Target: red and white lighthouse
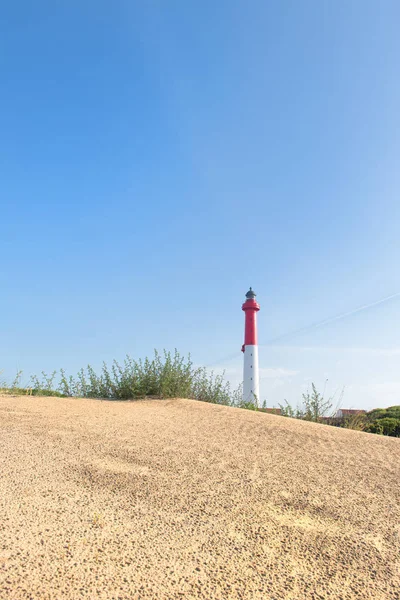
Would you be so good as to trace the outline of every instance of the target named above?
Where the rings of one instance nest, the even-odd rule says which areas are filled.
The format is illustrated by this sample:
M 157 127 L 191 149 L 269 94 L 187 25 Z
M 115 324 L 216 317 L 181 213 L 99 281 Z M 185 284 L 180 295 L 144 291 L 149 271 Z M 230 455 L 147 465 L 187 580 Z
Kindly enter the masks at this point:
M 257 327 L 257 313 L 261 308 L 255 299 L 256 295 L 251 286 L 246 295 L 246 301 L 242 304 L 242 309 L 245 313 L 245 333 L 244 342 L 242 349 L 244 356 L 243 385 L 243 402 L 253 402 L 258 403 L 259 399 L 259 375 L 258 352 Z

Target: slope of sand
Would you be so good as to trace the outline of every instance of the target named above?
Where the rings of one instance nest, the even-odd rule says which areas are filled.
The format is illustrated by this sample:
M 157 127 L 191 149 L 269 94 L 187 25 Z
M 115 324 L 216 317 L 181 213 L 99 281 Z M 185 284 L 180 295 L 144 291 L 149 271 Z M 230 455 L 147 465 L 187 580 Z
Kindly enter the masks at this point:
M 349 599 L 394 600 L 400 597 L 400 440 L 296 421 L 277 416 L 183 400 L 122 402 L 70 399 L 1 396 L 0 401 L 0 598 L 5 599 L 208 599 Z

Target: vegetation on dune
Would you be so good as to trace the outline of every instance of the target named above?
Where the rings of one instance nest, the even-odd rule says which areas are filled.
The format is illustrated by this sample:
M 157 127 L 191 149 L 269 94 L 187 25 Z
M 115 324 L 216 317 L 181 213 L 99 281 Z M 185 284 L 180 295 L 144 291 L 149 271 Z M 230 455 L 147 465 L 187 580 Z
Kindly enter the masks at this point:
M 280 409 L 283 416 L 316 422 L 326 422 L 327 417 L 335 403 L 338 407 L 340 405 L 343 397 L 344 390 L 341 391 L 338 401 L 335 401 L 335 394 L 329 398 L 325 398 L 325 390 L 323 393 L 319 393 L 314 383 L 311 383 L 311 391 L 307 389 L 307 392 L 302 394 L 303 402 L 301 406 L 293 407 L 285 400 L 285 404 L 280 404 Z
M 384 409 L 374 409 L 368 412 L 359 414 L 337 418 L 332 414 L 327 416 L 333 405 L 334 396 L 326 400 L 323 394 L 319 393 L 313 382 L 311 391 L 303 395 L 303 403 L 302 407 L 293 408 L 286 400 L 284 405 L 280 405 L 281 411 L 281 415 L 288 417 L 317 422 L 339 427 L 394 437 L 400 437 L 400 406 L 395 406 Z M 339 399 L 339 405 L 343 397 L 343 389 Z
M 222 405 L 241 406 L 241 389 L 232 390 L 229 382 L 225 381 L 224 375 L 210 373 L 204 368 L 195 366 L 190 357 L 181 356 L 177 350 L 173 353 L 164 351 L 162 355 L 155 350 L 153 359 L 135 360 L 128 355 L 121 365 L 115 359 L 110 367 L 104 362 L 100 374 L 89 365 L 78 372 L 76 376 L 69 375 L 62 369 L 49 375 L 42 371 L 41 378 L 32 375 L 29 385 L 21 387 L 22 372 L 18 372 L 11 386 L 2 385 L 2 389 L 9 392 L 36 395 L 55 395 L 67 397 L 97 398 L 119 400 L 137 399 L 149 397 L 160 398 L 184 397 Z
M 400 437 L 400 406 L 395 406 L 384 409 L 374 409 L 368 412 L 344 417 L 337 419 L 330 419 L 330 424 L 340 427 L 388 436 L 395 437 Z
M 396 437 L 400 437 L 400 406 L 394 406 L 384 409 L 375 409 L 365 414 L 365 424 L 364 431 Z
M 68 376 L 64 370 L 55 371 L 49 375 L 42 371 L 40 378 L 35 375 L 30 377 L 30 384 L 21 387 L 22 371 L 18 372 L 10 386 L 0 380 L 0 392 L 25 395 L 95 398 L 118 400 L 131 400 L 145 398 L 188 398 L 221 405 L 237 407 L 255 411 L 259 410 L 258 402 L 242 401 L 242 385 L 233 390 L 222 374 L 209 373 L 204 367 L 196 367 L 189 356 L 184 358 L 176 349 L 174 353 L 165 351 L 161 354 L 155 351 L 153 359 L 135 360 L 127 356 L 121 365 L 115 359 L 110 367 L 104 362 L 99 374 L 90 365 L 78 372 L 76 376 Z M 395 406 L 384 409 L 376 409 L 363 414 L 357 414 L 337 419 L 330 413 L 334 404 L 338 409 L 343 397 L 343 389 L 335 402 L 335 395 L 325 399 L 325 391 L 320 393 L 313 382 L 310 390 L 302 395 L 302 404 L 294 408 L 286 400 L 280 406 L 280 414 L 284 416 L 388 436 L 400 437 L 400 406 Z M 266 408 L 265 400 L 262 408 Z

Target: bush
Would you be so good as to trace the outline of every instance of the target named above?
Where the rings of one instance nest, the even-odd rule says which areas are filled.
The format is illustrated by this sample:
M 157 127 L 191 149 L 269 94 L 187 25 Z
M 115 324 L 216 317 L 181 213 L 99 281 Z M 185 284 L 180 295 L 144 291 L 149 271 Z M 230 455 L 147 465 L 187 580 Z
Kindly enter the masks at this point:
M 349 417 L 345 417 L 342 419 L 344 422 L 343 427 L 354 430 L 361 431 L 366 431 L 367 419 L 365 414 L 356 414 Z
M 364 430 L 371 433 L 376 433 L 382 435 L 397 437 L 400 437 L 400 419 L 397 419 L 389 417 L 385 417 L 383 418 L 379 418 L 372 422 L 367 424 Z
M 393 406 L 383 409 L 374 409 L 365 415 L 366 423 L 364 430 L 371 433 L 396 437 L 400 437 L 400 406 Z
M 332 407 L 330 400 L 325 400 L 324 396 L 318 392 L 314 383 L 312 383 L 312 392 L 307 391 L 307 393 L 303 395 L 303 401 L 305 409 L 303 419 L 310 421 L 319 422 L 326 414 Z
M 254 411 L 258 411 L 259 410 L 257 405 L 255 402 L 251 401 L 241 401 L 235 405 L 236 407 Z
M 369 421 L 374 421 L 378 419 L 391 418 L 400 419 L 400 406 L 391 406 L 393 407 L 374 409 L 366 414 Z
M 291 406 L 287 400 L 285 398 L 284 402 L 286 403 L 284 405 L 280 404 L 279 403 L 279 407 L 281 411 L 281 416 L 283 416 L 291 418 L 303 419 L 304 417 L 304 411 L 302 410 L 298 407 L 295 408 Z
M 85 369 L 81 369 L 75 377 L 67 377 L 65 371 L 61 369 L 61 380 L 59 386 L 59 391 L 68 396 L 115 399 L 122 400 L 148 397 L 163 398 L 181 397 L 195 399 L 213 403 L 229 405 L 231 401 L 231 392 L 229 383 L 224 380 L 224 375 L 216 375 L 212 372 L 208 373 L 205 368 L 194 367 L 190 357 L 186 359 L 175 350 L 174 355 L 165 350 L 162 357 L 156 350 L 152 360 L 134 360 L 128 355 L 122 364 L 114 360 L 110 368 L 104 363 L 101 371 L 98 375 L 90 365 Z
M 281 415 L 283 416 L 317 422 L 321 422 L 325 417 L 326 413 L 332 408 L 332 403 L 334 396 L 328 399 L 325 399 L 324 394 L 318 392 L 314 383 L 312 383 L 312 392 L 308 391 L 302 395 L 303 401 L 303 408 L 294 408 L 285 400 L 285 405 L 279 404 L 281 411 Z M 343 390 L 341 395 L 343 395 Z
M 224 380 L 224 375 L 215 374 L 193 365 L 189 354 L 188 358 L 182 357 L 176 349 L 174 353 L 164 351 L 161 356 L 156 350 L 152 359 L 134 360 L 128 355 L 121 365 L 115 359 L 109 368 L 105 362 L 99 374 L 90 365 L 85 369 L 81 369 L 76 376 L 68 376 L 62 368 L 57 382 L 57 372 L 55 371 L 49 375 L 42 371 L 41 378 L 32 375 L 30 386 L 20 387 L 22 372 L 18 372 L 11 386 L 4 385 L 4 391 L 21 394 L 94 398 L 122 400 L 145 398 L 146 397 L 163 398 L 184 397 L 224 405 L 239 406 L 242 400 L 241 386 L 236 390 L 231 390 L 230 383 Z

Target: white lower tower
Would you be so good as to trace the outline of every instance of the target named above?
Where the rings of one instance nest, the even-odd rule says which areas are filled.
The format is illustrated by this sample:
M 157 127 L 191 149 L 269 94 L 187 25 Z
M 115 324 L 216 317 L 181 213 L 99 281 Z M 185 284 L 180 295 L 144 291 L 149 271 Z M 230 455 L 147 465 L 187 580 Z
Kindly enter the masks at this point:
M 255 402 L 259 405 L 260 396 L 259 391 L 259 370 L 258 349 L 258 345 L 245 345 L 244 354 L 243 384 L 243 400 L 246 402 Z

